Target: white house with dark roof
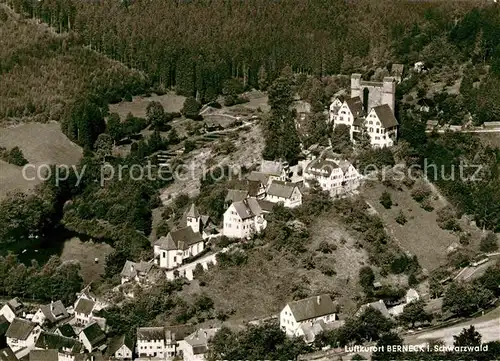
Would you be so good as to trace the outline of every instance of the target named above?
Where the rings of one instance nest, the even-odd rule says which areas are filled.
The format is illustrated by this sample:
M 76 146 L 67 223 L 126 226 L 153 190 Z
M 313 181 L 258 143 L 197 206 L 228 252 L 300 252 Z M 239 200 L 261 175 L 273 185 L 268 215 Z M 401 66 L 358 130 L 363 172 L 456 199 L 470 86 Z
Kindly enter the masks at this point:
M 328 156 L 317 158 L 309 162 L 307 161 L 300 163 L 303 168 L 304 185 L 309 188 L 313 180 L 317 181 L 322 190 L 328 192 L 332 197 L 343 194 L 347 192 L 351 192 L 359 187 L 361 178 L 362 178 L 360 174 L 352 164 L 346 160 L 342 159 L 335 159 Z
M 39 308 L 33 317 L 32 321 L 41 325 L 42 325 L 46 322 L 54 324 L 68 318 L 69 315 L 63 303 L 59 300 L 49 304 L 43 305 Z
M 394 145 L 397 139 L 397 133 L 398 123 L 389 105 L 385 104 L 373 107 L 365 119 L 365 127 L 370 137 L 372 146 L 378 148 L 389 147 Z
M 289 302 L 280 313 L 280 328 L 289 336 L 303 336 L 303 330 L 300 331 L 302 325 L 306 324 L 311 326 L 315 323 L 321 321 L 328 323 L 335 321 L 337 312 L 337 305 L 334 303 L 329 295 L 324 294 L 295 301 Z
M 121 360 L 132 360 L 134 351 L 134 341 L 129 337 L 125 335 L 121 335 L 113 338 L 110 340 L 106 349 L 105 356 L 112 359 Z
M 35 350 L 56 350 L 58 354 L 58 360 L 71 361 L 75 359 L 75 355 L 84 352 L 84 347 L 82 343 L 77 339 L 61 336 L 55 333 L 51 333 L 42 331 L 35 344 Z
M 42 330 L 40 325 L 30 321 L 16 317 L 11 323 L 6 333 L 6 340 L 7 344 L 18 357 L 18 352 L 24 350 L 28 350 L 25 354 L 29 353 L 29 350 L 33 348 Z
M 254 198 L 248 198 L 237 202 L 233 202 L 225 212 L 224 217 L 223 234 L 230 238 L 237 238 L 241 239 L 245 238 L 249 238 L 252 234 L 260 232 L 267 227 L 267 222 L 264 217 L 265 212 L 261 207 L 258 200 Z
M 179 342 L 179 353 L 182 357 L 184 361 L 205 361 L 205 354 L 207 353 L 210 340 L 212 339 L 219 330 L 218 328 L 210 328 L 208 329 L 200 329 L 189 335 Z
M 136 329 L 136 352 L 138 356 L 142 358 L 147 357 L 164 360 L 169 360 L 175 357 L 178 353 L 178 342 L 192 329 L 189 327 L 141 327 Z
M 142 282 L 146 280 L 148 275 L 153 267 L 153 263 L 141 261 L 139 262 L 133 262 L 127 260 L 122 270 L 121 274 L 121 284 L 133 281 L 138 282 Z
M 265 200 L 274 203 L 282 203 L 284 207 L 291 208 L 299 207 L 302 203 L 302 194 L 298 186 L 294 183 L 281 181 L 273 180 L 269 186 L 266 192 Z
M 76 325 L 85 326 L 90 323 L 93 316 L 93 312 L 96 306 L 96 304 L 94 301 L 84 297 L 80 297 L 76 302 L 74 308 L 74 313 L 75 321 Z
M 10 300 L 5 304 L 3 306 L 0 310 L 0 315 L 3 315 L 8 321 L 10 323 L 12 322 L 14 318 L 22 316 L 23 311 L 24 307 L 22 303 L 16 298 Z
M 106 335 L 99 325 L 95 321 L 82 329 L 78 336 L 79 340 L 84 346 L 87 351 L 90 352 L 97 350 L 102 351 L 106 348 Z

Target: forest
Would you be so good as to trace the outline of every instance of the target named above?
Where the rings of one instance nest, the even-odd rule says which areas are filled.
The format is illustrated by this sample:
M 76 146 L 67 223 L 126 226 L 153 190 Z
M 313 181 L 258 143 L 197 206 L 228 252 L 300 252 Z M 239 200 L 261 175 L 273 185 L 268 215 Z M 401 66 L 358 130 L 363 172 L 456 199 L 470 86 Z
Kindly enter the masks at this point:
M 455 21 L 476 6 L 485 6 L 477 2 L 443 2 L 425 1 L 413 2 L 394 0 L 371 1 L 367 0 L 347 2 L 343 0 L 285 1 L 252 0 L 244 1 L 210 0 L 186 1 L 163 0 L 91 1 L 65 0 L 3 0 L 19 13 L 43 21 L 61 33 L 71 31 L 78 42 L 127 65 L 146 72 L 155 86 L 162 88 L 174 87 L 179 94 L 197 96 L 200 101 L 208 102 L 221 93 L 224 80 L 233 77 L 242 79 L 245 85 L 263 89 L 278 76 L 283 66 L 290 65 L 294 71 L 318 76 L 350 72 L 368 65 L 384 65 L 390 62 L 412 63 L 424 56 L 431 62 L 435 60 L 455 61 L 456 56 L 468 58 L 472 46 L 476 52 L 475 61 L 487 61 L 500 55 L 497 35 L 499 27 L 498 11 L 489 9 L 487 14 L 480 9 L 466 16 L 464 22 L 454 28 Z M 449 47 L 458 47 L 458 52 L 450 59 L 450 54 L 443 54 Z

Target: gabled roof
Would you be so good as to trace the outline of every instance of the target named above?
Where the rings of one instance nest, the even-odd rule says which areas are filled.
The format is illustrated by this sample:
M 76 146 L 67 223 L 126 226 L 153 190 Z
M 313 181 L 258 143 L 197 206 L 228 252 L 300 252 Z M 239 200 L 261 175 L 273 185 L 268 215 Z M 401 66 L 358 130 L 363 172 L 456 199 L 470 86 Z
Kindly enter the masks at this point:
M 16 297 L 8 301 L 7 303 L 11 309 L 15 311 L 16 312 L 20 311 L 24 306 L 22 302 Z
M 0 361 L 17 361 L 17 359 L 15 355 L 12 350 L 8 347 L 5 348 L 0 350 Z
M 77 336 L 73 328 L 70 324 L 65 324 L 60 326 L 56 329 L 61 333 L 62 336 L 69 337 L 75 337 Z
M 97 323 L 92 323 L 86 327 L 81 331 L 85 336 L 93 348 L 97 347 L 98 346 L 103 343 L 106 339 L 106 334 L 105 334 Z
M 75 357 L 75 361 L 105 361 L 103 356 L 102 353 L 103 352 L 95 352 L 79 354 L 76 354 Z
M 147 341 L 152 340 L 164 340 L 166 336 L 164 327 L 139 327 L 136 331 L 137 340 L 143 340 Z
M 324 295 L 314 296 L 300 300 L 289 302 L 288 305 L 294 317 L 296 322 L 299 322 L 336 313 L 337 309 L 335 304 L 329 295 L 323 294 Z
M 361 100 L 359 96 L 355 97 L 353 97 L 345 100 L 345 102 L 352 114 L 355 116 L 359 115 L 362 111 L 363 109 L 363 105 Z
M 383 104 L 372 108 L 373 110 L 376 114 L 381 123 L 384 128 L 390 128 L 398 125 L 398 122 L 394 115 L 394 114 L 391 108 L 387 104 Z
M 6 332 L 6 337 L 11 338 L 22 340 L 26 340 L 31 333 L 35 328 L 37 324 L 27 320 L 15 317 Z
M 125 335 L 120 335 L 122 336 L 118 336 L 111 339 L 106 350 L 106 355 L 109 356 L 113 356 L 121 347 L 125 345 L 129 350 L 133 352 L 134 350 L 134 344 L 133 340 L 129 337 Z
M 280 176 L 284 168 L 283 163 L 283 162 L 278 161 L 274 161 L 262 160 L 260 167 L 260 172 L 261 172 L 268 175 Z
M 73 338 L 57 335 L 59 334 L 45 332 L 43 331 L 38 338 L 35 345 L 36 348 L 45 349 L 45 350 L 52 349 L 61 351 L 63 350 L 70 350 L 77 353 L 82 350 L 83 346 L 79 341 Z
M 287 199 L 291 197 L 295 188 L 297 188 L 297 187 L 294 183 L 281 181 L 273 180 L 267 191 L 267 194 L 281 198 L 283 198 Z
M 263 184 L 267 184 L 269 180 L 269 175 L 262 172 L 256 171 L 252 171 L 247 177 L 248 180 L 253 181 L 258 181 L 262 183 Z
M 241 201 L 246 198 L 247 198 L 248 194 L 248 192 L 244 190 L 229 189 L 227 194 L 225 198 L 225 202 L 234 202 Z
M 40 306 L 41 311 L 49 322 L 53 322 L 53 323 L 65 318 L 69 317 L 69 315 L 63 303 L 59 300 L 45 305 Z
M 29 361 L 58 361 L 58 351 L 56 350 L 31 350 L 29 354 Z
M 177 230 L 171 231 L 165 236 L 160 237 L 155 243 L 159 247 L 164 250 L 186 250 L 192 245 L 203 241 L 201 234 L 197 232 L 194 232 L 192 228 L 189 226 Z
M 233 202 L 232 205 L 236 211 L 238 215 L 242 220 L 261 215 L 263 212 L 258 202 L 255 198 L 248 198 L 244 200 L 237 202 Z
M 205 353 L 207 350 L 207 346 L 209 342 L 219 330 L 218 328 L 211 328 L 209 329 L 199 329 L 194 332 L 188 336 L 184 339 L 187 343 L 193 347 L 193 353 L 198 354 Z
M 257 201 L 263 213 L 268 213 L 272 212 L 273 208 L 275 205 L 275 203 L 261 199 L 257 199 Z
M 356 314 L 357 318 L 359 316 L 369 307 L 373 308 L 381 312 L 383 316 L 387 317 L 385 318 L 390 318 L 390 315 L 385 304 L 382 299 L 378 301 L 362 305 Z
M 131 278 L 136 277 L 138 273 L 142 273 L 146 274 L 150 271 L 153 266 L 153 264 L 151 263 L 142 261 L 137 263 L 135 262 L 129 261 L 127 260 L 122 270 L 121 275 L 123 277 L 127 277 Z
M 196 218 L 198 218 L 200 215 L 197 208 L 194 203 L 192 203 L 189 209 L 186 214 L 187 217 Z
M 241 179 L 235 179 L 230 182 L 227 188 L 230 190 L 234 190 L 243 191 L 247 192 L 250 197 L 255 197 L 259 195 L 259 191 L 264 187 L 264 183 L 259 180 Z
M 77 302 L 75 309 L 76 314 L 77 313 L 81 313 L 87 315 L 89 315 L 93 310 L 95 306 L 95 302 L 92 301 L 85 298 L 80 298 Z
M 309 163 L 304 172 L 319 176 L 328 177 L 332 174 L 333 170 L 339 168 L 337 163 L 330 160 L 323 159 L 321 158 L 317 158 Z

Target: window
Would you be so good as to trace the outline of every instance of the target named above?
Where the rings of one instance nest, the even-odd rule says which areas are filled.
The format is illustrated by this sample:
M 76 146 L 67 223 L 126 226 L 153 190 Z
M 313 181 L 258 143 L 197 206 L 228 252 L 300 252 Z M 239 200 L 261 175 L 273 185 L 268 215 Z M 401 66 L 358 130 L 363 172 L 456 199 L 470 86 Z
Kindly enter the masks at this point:
M 176 262 L 176 256 L 173 257 L 173 262 Z

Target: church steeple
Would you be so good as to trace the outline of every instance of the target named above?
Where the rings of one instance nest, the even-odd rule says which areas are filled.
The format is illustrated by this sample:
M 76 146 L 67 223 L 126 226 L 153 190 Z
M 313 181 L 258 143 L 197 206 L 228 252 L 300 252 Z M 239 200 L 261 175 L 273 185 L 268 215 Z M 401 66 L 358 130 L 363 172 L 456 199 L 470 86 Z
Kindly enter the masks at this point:
M 190 226 L 192 228 L 194 232 L 199 233 L 201 229 L 201 218 L 199 213 L 196 207 L 193 202 L 186 214 L 186 226 Z

